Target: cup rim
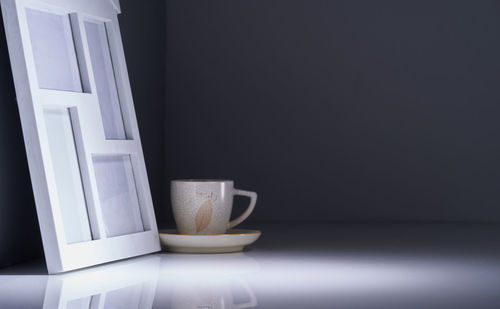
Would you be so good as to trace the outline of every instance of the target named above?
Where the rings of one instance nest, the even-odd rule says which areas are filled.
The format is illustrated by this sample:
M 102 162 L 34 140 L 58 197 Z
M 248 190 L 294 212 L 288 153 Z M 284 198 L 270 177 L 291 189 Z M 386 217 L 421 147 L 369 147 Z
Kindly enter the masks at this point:
M 229 182 L 233 182 L 233 180 L 225 179 L 175 179 L 170 181 L 173 183 L 173 182 L 184 183 L 218 183 Z

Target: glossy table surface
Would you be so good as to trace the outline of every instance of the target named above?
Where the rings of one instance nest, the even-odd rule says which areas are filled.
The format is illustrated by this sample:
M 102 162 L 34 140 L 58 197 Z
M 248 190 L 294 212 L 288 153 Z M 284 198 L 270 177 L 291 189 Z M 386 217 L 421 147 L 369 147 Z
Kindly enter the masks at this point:
M 298 224 L 266 224 L 250 227 L 262 230 L 263 236 L 243 253 L 202 255 L 159 253 L 59 275 L 48 276 L 42 262 L 33 262 L 0 270 L 0 308 L 114 308 L 206 308 L 471 308 L 500 308 L 500 225 L 490 224 L 319 224 Z

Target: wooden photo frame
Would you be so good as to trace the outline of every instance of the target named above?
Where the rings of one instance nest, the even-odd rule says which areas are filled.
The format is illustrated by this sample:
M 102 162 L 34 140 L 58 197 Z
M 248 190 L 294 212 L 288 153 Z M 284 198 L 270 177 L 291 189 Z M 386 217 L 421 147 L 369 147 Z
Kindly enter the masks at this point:
M 47 265 L 49 273 L 57 273 L 153 252 L 160 250 L 158 233 L 126 65 L 117 16 L 120 12 L 119 0 L 0 0 L 3 16 L 31 178 Z

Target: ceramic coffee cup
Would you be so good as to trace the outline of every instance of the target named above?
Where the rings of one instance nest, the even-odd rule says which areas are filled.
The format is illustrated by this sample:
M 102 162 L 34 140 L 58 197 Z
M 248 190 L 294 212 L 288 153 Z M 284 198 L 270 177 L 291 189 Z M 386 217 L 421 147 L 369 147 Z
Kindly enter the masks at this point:
M 244 221 L 252 212 L 255 206 L 258 195 L 254 192 L 235 189 L 233 180 L 189 179 L 185 180 L 175 180 L 171 181 L 171 199 L 174 217 L 179 233 L 184 234 L 222 234 Z M 250 198 L 250 204 L 243 214 L 234 220 L 230 221 L 233 203 L 233 196 L 238 195 L 246 196 Z

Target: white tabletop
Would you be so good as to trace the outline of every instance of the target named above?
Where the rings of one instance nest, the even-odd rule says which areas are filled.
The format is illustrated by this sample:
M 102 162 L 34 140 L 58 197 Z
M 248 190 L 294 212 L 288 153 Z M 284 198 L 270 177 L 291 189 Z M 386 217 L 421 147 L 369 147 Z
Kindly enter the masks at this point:
M 148 308 L 425 308 L 500 308 L 500 225 L 471 225 L 449 224 L 418 225 L 306 224 L 261 224 L 263 234 L 260 240 L 242 253 L 206 255 L 159 253 L 59 275 L 47 276 L 42 262 L 34 262 L 0 270 L 0 308 Z

